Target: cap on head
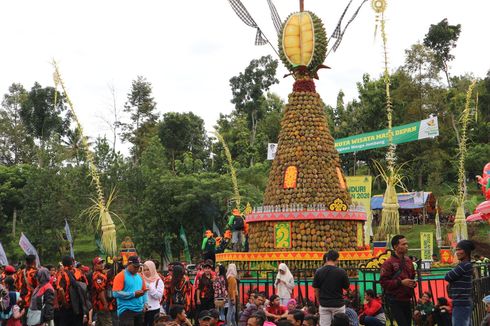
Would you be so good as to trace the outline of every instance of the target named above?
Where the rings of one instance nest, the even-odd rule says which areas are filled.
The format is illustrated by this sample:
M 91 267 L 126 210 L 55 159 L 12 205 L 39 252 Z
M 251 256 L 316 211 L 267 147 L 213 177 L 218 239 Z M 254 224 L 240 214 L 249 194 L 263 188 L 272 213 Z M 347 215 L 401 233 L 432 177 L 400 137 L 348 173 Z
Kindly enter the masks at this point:
M 241 214 L 239 210 L 235 208 L 235 209 L 232 210 L 232 214 L 236 216 L 241 216 Z
M 13 274 L 17 271 L 16 270 L 13 266 L 9 265 L 8 265 L 6 266 L 5 266 L 4 270 L 6 274 Z
M 97 265 L 104 262 L 104 261 L 105 260 L 100 257 L 95 257 L 92 262 L 94 264 L 92 265 Z
M 128 258 L 128 265 L 134 265 L 135 267 L 139 267 L 141 264 L 141 262 L 138 256 L 131 256 L 129 257 Z
M 214 319 L 219 320 L 219 311 L 216 309 L 213 309 L 209 310 L 209 312 L 210 316 Z
M 208 320 L 212 319 L 212 317 L 209 311 L 208 310 L 204 310 L 200 312 L 198 318 L 200 320 Z
M 482 301 L 487 305 L 490 305 L 490 295 L 488 295 L 484 297 Z

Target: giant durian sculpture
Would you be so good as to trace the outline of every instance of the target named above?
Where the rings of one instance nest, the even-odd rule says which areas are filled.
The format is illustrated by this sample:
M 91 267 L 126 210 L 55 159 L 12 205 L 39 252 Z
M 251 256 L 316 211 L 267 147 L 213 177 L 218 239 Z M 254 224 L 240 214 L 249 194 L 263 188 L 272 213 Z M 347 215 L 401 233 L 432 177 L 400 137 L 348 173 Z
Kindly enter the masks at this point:
M 323 62 L 326 56 L 327 46 L 326 33 L 321 20 L 313 13 L 306 11 L 300 11 L 289 16 L 284 23 L 279 39 L 279 45 L 280 57 L 295 79 L 293 91 L 290 95 L 281 124 L 278 147 L 269 178 L 264 204 L 269 205 L 296 204 L 304 205 L 315 204 L 329 204 L 339 197 L 346 204 L 350 204 L 350 197 L 347 191 L 338 153 L 334 146 L 334 140 L 329 131 L 326 115 L 320 95 L 316 93 L 313 78 L 317 77 L 317 70 L 324 67 Z
M 313 13 L 306 11 L 300 11 L 289 16 L 284 23 L 279 38 L 279 52 L 281 59 L 295 80 L 292 92 L 289 96 L 281 124 L 277 151 L 272 165 L 264 198 L 264 205 L 276 211 L 288 207 L 298 211 L 302 211 L 312 207 L 322 207 L 326 210 L 346 211 L 351 201 L 338 153 L 334 146 L 334 140 L 330 133 L 323 103 L 315 88 L 314 80 L 317 76 L 318 69 L 327 67 L 322 64 L 326 58 L 327 44 L 326 33 L 321 20 Z M 274 229 L 274 221 L 250 223 L 249 231 L 250 251 L 322 251 L 329 247 L 339 250 L 356 250 L 358 243 L 358 231 L 362 232 L 362 223 L 358 221 L 323 219 L 312 220 L 308 219 L 291 221 L 291 248 L 281 249 L 275 248 L 271 234 Z

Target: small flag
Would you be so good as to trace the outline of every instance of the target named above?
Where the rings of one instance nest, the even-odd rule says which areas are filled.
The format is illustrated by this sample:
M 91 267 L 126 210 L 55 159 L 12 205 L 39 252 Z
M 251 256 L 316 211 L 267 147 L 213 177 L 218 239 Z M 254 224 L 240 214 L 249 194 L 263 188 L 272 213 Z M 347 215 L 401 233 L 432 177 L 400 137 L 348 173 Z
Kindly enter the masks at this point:
M 70 255 L 73 259 L 74 257 L 73 240 L 69 226 L 69 225 L 66 219 L 65 220 L 65 230 L 66 236 L 70 246 Z
M 171 262 L 174 261 L 171 248 L 171 238 L 168 234 L 164 239 L 165 251 L 166 258 Z
M 9 264 L 8 261 L 6 254 L 2 245 L 0 241 L 0 265 L 1 265 L 5 266 Z
M 40 260 L 36 249 L 35 248 L 28 239 L 22 232 L 20 237 L 19 244 L 22 249 L 26 255 L 35 255 L 36 257 L 36 264 L 39 268 L 40 266 Z
M 213 232 L 219 237 L 221 237 L 221 234 L 219 229 L 214 220 L 213 221 Z
M 184 244 L 184 254 L 186 262 L 191 262 L 191 258 L 187 240 L 186 236 L 185 231 L 182 225 L 181 225 L 179 237 L 180 237 Z

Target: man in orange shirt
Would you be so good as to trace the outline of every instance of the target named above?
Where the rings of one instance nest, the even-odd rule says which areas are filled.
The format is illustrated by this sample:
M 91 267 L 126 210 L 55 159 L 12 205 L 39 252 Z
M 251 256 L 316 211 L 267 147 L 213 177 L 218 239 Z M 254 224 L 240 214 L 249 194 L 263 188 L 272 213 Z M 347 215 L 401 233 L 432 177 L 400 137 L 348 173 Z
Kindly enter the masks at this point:
M 88 284 L 87 280 L 81 271 L 73 266 L 74 262 L 72 257 L 66 256 L 62 258 L 63 269 L 58 273 L 56 286 L 58 295 L 58 299 L 61 305 L 60 308 L 60 326 L 83 326 L 84 318 L 88 318 L 85 302 L 79 302 L 80 306 L 76 306 L 77 301 L 83 301 L 83 298 L 71 298 L 74 295 L 73 286 L 70 292 L 70 288 L 72 281 Z
M 26 302 L 26 307 L 29 307 L 32 293 L 33 291 L 38 285 L 36 277 L 37 272 L 36 261 L 36 255 L 27 255 L 25 260 L 26 266 L 24 269 L 20 269 L 17 273 L 15 279 L 15 285 L 16 289 L 20 292 L 20 296 L 22 300 Z
M 113 303 L 111 299 L 107 298 L 107 291 L 108 281 L 106 273 L 104 273 L 104 261 L 101 257 L 96 257 L 93 261 L 92 290 L 91 296 L 92 300 L 92 305 L 94 312 L 96 315 L 96 326 L 112 326 L 111 310 L 113 310 Z
M 141 264 L 138 256 L 130 256 L 128 259 L 128 264 L 126 269 L 117 274 L 113 283 L 113 294 L 117 301 L 117 312 L 119 319 L 119 326 L 143 326 L 143 313 L 145 304 L 147 300 L 147 296 L 145 294 L 147 290 L 146 285 L 141 276 L 138 272 Z

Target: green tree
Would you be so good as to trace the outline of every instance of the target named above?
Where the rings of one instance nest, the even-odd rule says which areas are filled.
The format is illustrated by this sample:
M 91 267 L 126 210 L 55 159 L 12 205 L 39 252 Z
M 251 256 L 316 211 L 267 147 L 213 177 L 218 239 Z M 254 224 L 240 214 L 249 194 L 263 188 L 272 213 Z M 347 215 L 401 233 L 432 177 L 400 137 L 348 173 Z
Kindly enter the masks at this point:
M 424 45 L 433 50 L 438 68 L 444 71 L 448 85 L 451 86 L 448 63 L 454 59 L 454 55 L 451 54 L 451 50 L 456 47 L 456 43 L 461 32 L 461 25 L 449 25 L 447 18 L 445 18 L 437 24 L 431 24 L 429 30 L 424 39 Z
M 278 82 L 275 76 L 278 64 L 278 60 L 273 60 L 271 56 L 264 56 L 260 58 L 252 60 L 247 68 L 237 76 L 230 78 L 230 84 L 233 97 L 231 101 L 235 106 L 236 112 L 245 114 L 248 122 L 248 126 L 251 130 L 250 139 L 250 144 L 252 148 L 255 143 L 258 121 L 263 117 L 264 113 L 261 109 L 261 103 L 265 100 L 264 93 L 268 91 L 270 87 Z M 250 166 L 254 162 L 252 157 L 250 161 Z
M 36 82 L 27 95 L 23 99 L 21 103 L 20 117 L 26 128 L 29 135 L 39 140 L 41 146 L 41 150 L 45 150 L 47 141 L 55 134 L 62 136 L 66 134 L 70 124 L 69 117 L 66 113 L 66 107 L 63 98 L 59 92 L 52 87 L 47 87 L 43 88 L 40 84 Z M 56 104 L 55 97 L 57 98 Z
M 32 138 L 28 135 L 24 124 L 21 118 L 21 103 L 27 98 L 27 92 L 21 84 L 13 83 L 9 88 L 9 93 L 5 94 L 2 101 L 2 105 L 0 111 L 0 162 L 6 164 L 31 163 L 34 155 L 34 143 Z
M 131 150 L 135 162 L 139 162 L 141 155 L 145 149 L 149 140 L 157 130 L 155 129 L 158 116 L 156 112 L 156 103 L 152 95 L 152 85 L 143 76 L 137 76 L 137 79 L 132 82 L 131 89 L 127 96 L 127 100 L 124 106 L 124 111 L 130 115 L 130 123 L 121 123 L 122 129 L 121 140 L 130 142 L 134 146 Z
M 208 141 L 203 119 L 191 112 L 184 113 L 170 112 L 164 114 L 162 120 L 159 125 L 159 134 L 160 140 L 163 145 L 172 170 L 175 172 L 175 164 L 176 160 L 182 160 L 184 154 L 191 153 L 193 158 L 201 160 L 203 162 L 208 159 L 208 154 L 207 149 L 208 145 Z
M 234 162 L 240 166 L 244 167 L 249 166 L 251 161 L 258 163 L 267 159 L 267 143 L 277 143 L 281 121 L 283 114 L 284 102 L 275 94 L 271 93 L 267 93 L 264 100 L 262 101 L 260 110 L 263 114 L 262 118 L 258 121 L 255 141 L 253 145 L 250 142 L 251 132 L 246 115 L 235 110 L 230 115 L 220 115 L 215 128 L 224 138 L 229 148 Z M 213 171 L 227 171 L 227 162 L 224 154 L 222 145 L 216 141 L 212 144 L 213 162 Z
M 15 239 L 17 224 L 18 214 L 22 209 L 24 197 L 23 196 L 23 189 L 27 181 L 30 169 L 30 165 L 18 164 L 17 165 L 9 166 L 0 165 L 0 232 L 2 235 L 2 242 L 8 252 L 10 248 L 10 240 Z
M 79 218 L 84 208 L 90 207 L 89 192 L 90 182 L 88 176 L 88 171 L 83 167 L 65 167 L 61 168 L 46 166 L 48 167 L 35 167 L 30 170 L 26 184 L 23 188 L 23 208 L 20 215 L 21 221 L 20 228 L 36 248 L 42 261 L 52 262 L 59 260 L 60 256 L 67 253 L 66 242 L 63 238 L 64 232 L 64 219 L 68 220 L 72 227 L 73 237 L 77 236 L 77 230 L 74 226 L 87 230 L 88 221 Z

